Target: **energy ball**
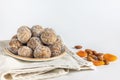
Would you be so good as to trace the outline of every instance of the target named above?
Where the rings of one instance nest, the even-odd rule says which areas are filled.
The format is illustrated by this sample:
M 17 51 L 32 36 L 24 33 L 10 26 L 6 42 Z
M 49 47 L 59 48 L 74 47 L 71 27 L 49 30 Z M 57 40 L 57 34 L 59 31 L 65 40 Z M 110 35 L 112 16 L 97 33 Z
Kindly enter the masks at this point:
M 17 39 L 17 34 L 13 36 L 12 39 Z
M 33 38 L 34 37 L 40 37 L 40 35 L 43 31 L 44 30 L 41 26 L 37 25 L 33 26 L 31 29 Z
M 60 55 L 62 52 L 61 53 L 62 49 L 62 41 L 60 37 L 61 36 L 58 36 L 56 42 L 52 45 L 49 46 L 51 51 L 51 55 L 52 57 Z
M 18 53 L 19 56 L 31 58 L 33 57 L 33 55 L 32 51 L 33 53 L 32 49 L 26 46 L 21 46 L 23 47 L 19 48 Z
M 41 45 L 41 42 L 39 38 L 37 37 L 33 37 L 28 41 L 27 46 L 34 50 L 38 45 Z
M 54 43 L 57 39 L 57 37 L 53 29 L 49 28 L 47 28 L 41 33 L 41 37 L 40 37 L 42 42 L 47 45 L 50 45 Z
M 37 46 L 35 50 L 34 51 L 34 58 L 50 58 L 51 57 L 51 53 L 50 49 L 46 46 Z
M 31 37 L 32 34 L 30 29 L 26 26 L 20 26 L 22 27 L 18 28 L 17 33 L 17 37 L 20 42 L 24 44 L 27 43 L 27 42 Z
M 52 57 L 57 56 L 61 54 L 61 46 L 57 44 L 55 44 L 50 48 L 51 50 L 51 55 Z
M 18 50 L 22 45 L 22 43 L 16 39 L 12 38 L 14 39 L 11 39 L 10 43 L 9 41 L 9 50 L 13 53 L 17 55 L 18 51 Z
M 60 36 L 57 36 L 57 39 L 55 43 L 53 44 L 57 44 L 56 43 L 62 46 L 62 40 Z

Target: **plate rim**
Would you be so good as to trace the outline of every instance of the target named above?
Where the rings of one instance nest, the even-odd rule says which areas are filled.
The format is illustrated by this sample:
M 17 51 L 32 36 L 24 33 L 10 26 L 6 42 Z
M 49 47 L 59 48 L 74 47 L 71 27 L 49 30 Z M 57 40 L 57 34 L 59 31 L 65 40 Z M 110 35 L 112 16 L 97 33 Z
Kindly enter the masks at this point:
M 66 53 L 66 51 L 64 51 L 61 55 L 50 58 L 29 58 L 16 55 L 11 52 L 6 48 L 4 48 L 5 54 L 9 55 L 9 56 L 20 60 L 27 61 L 37 61 L 35 62 L 42 61 L 48 61 L 57 59 L 63 57 Z

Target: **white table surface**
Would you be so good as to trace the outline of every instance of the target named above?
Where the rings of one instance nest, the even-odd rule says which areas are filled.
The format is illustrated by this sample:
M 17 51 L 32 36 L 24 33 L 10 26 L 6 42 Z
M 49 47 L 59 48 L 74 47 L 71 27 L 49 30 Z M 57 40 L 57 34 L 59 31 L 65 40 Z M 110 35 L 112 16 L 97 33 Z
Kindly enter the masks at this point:
M 117 55 L 120 59 L 120 8 L 120 1 L 118 0 L 0 0 L 0 40 L 7 40 L 11 38 L 13 34 L 16 34 L 16 31 L 18 27 L 22 25 L 26 25 L 30 27 L 33 25 L 39 24 L 46 27 L 50 27 L 55 29 L 57 33 L 61 35 L 66 45 L 72 50 L 72 47 L 79 44 L 83 46 L 83 49 L 89 48 L 95 50 L 99 52 L 110 53 Z M 96 71 L 87 71 L 71 72 L 67 75 L 56 78 L 54 79 L 57 80 L 74 80 L 72 79 L 79 80 L 116 80 L 120 79 L 119 72 L 120 74 L 120 60 L 118 59 L 117 61 L 110 64 L 111 65 L 98 67 Z

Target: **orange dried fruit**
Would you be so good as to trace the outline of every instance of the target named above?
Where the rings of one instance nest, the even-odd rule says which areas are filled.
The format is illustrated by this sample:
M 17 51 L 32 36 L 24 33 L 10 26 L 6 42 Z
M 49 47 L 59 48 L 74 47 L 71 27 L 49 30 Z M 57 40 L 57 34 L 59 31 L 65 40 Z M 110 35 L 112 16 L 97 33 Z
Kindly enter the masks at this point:
M 117 56 L 116 56 L 112 54 L 106 53 L 108 54 L 104 54 L 103 57 L 104 59 L 110 62 L 115 61 L 117 60 Z
M 84 51 L 81 50 L 77 52 L 77 55 L 81 57 L 87 57 L 87 53 Z
M 93 64 L 96 66 L 100 66 L 105 64 L 104 61 L 93 61 Z

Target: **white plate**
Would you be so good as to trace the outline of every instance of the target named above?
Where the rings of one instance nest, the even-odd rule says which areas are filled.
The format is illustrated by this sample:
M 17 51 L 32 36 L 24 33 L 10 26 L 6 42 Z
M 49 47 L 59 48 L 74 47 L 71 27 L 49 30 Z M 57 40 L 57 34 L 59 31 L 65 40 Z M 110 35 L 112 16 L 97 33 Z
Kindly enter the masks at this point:
M 23 57 L 16 55 L 11 52 L 6 48 L 4 48 L 5 53 L 10 56 L 14 58 L 26 61 L 45 61 L 57 59 L 62 57 L 66 54 L 65 50 L 61 55 L 49 58 L 29 58 Z

